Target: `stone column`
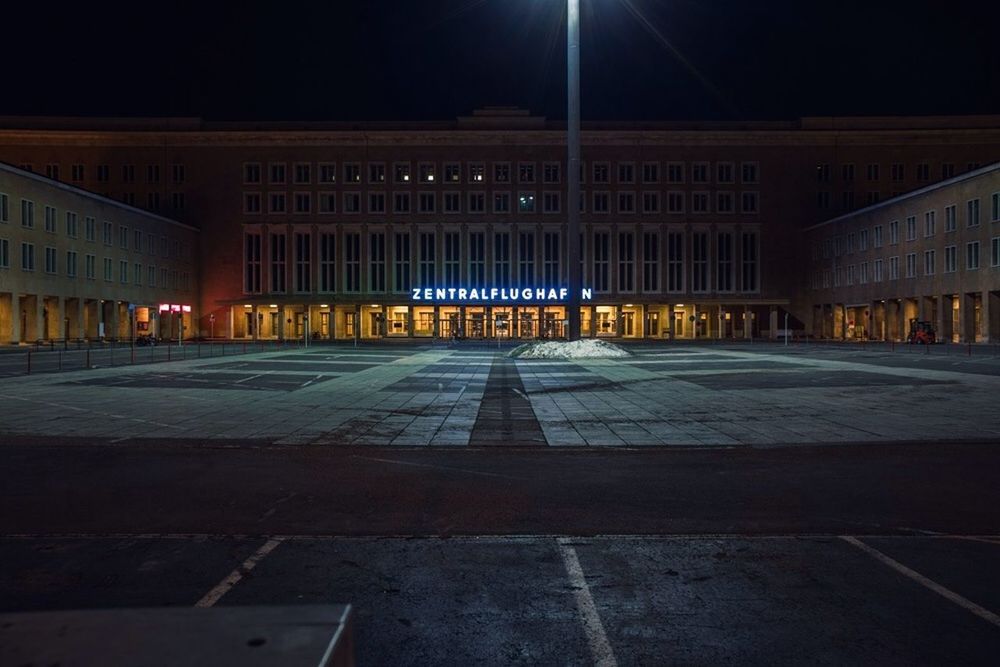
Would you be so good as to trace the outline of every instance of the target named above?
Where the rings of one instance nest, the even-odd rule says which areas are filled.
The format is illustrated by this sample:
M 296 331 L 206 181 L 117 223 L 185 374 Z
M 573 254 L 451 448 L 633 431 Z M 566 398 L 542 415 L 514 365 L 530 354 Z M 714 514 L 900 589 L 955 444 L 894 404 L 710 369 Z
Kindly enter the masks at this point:
M 972 293 L 963 293 L 959 295 L 960 301 L 960 341 L 964 343 L 972 343 L 976 342 L 975 312 L 975 306 L 976 294 Z
M 406 324 L 407 338 L 414 338 L 414 329 L 413 306 L 408 304 L 406 315 Z
M 12 292 L 10 299 L 10 342 L 17 346 L 21 341 L 21 311 L 20 298 L 16 292 Z
M 46 339 L 48 338 L 48 333 L 45 329 L 45 299 L 43 295 L 35 295 L 35 302 L 34 314 L 35 322 L 35 338 L 39 340 Z
M 770 340 L 777 340 L 778 324 L 778 311 L 776 306 L 771 306 L 769 313 L 769 336 Z
M 69 340 L 70 328 L 66 318 L 67 309 L 66 308 L 66 298 L 62 296 L 58 296 L 56 299 L 56 303 L 57 319 L 56 324 L 58 328 L 58 334 L 55 339 L 62 340 Z

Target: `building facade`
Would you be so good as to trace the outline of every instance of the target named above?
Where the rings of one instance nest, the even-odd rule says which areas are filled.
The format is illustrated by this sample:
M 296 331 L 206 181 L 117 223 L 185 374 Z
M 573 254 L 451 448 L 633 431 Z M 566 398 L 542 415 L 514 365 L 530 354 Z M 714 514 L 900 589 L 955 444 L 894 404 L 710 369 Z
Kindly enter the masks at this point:
M 995 163 L 804 230 L 811 256 L 810 287 L 813 332 L 824 337 L 847 339 L 906 340 L 913 321 L 930 321 L 941 339 L 956 342 L 995 342 L 1000 340 L 1000 163 Z
M 434 337 L 533 337 L 561 335 L 567 314 L 560 290 L 567 286 L 565 126 L 515 109 L 488 109 L 447 123 L 216 123 L 193 119 L 0 119 L 0 159 L 197 226 L 200 230 L 198 334 L 250 338 Z M 810 256 L 802 251 L 802 230 L 809 225 L 1000 159 L 1000 117 L 813 119 L 783 122 L 725 123 L 592 123 L 583 128 L 581 219 L 585 299 L 581 314 L 585 335 L 633 338 L 774 336 L 789 315 L 792 328 L 807 329 L 812 321 L 811 301 L 802 284 Z
M 191 335 L 198 317 L 197 288 L 198 231 L 192 227 L 5 164 L 0 164 L 0 343 L 85 339 L 129 339 L 138 334 L 171 338 Z

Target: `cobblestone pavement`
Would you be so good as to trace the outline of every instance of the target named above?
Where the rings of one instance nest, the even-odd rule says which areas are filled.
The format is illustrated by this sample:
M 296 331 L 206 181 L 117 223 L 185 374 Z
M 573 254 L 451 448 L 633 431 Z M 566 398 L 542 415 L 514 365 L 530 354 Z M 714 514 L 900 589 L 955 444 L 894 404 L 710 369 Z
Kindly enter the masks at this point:
M 500 444 L 566 446 L 759 446 L 826 443 L 992 440 L 1000 434 L 1000 417 L 992 398 L 1000 387 L 1000 360 L 983 355 L 966 358 L 844 347 L 758 345 L 708 346 L 667 344 L 632 347 L 633 357 L 623 360 L 505 360 L 502 352 L 487 347 L 369 346 L 358 348 L 331 346 L 238 356 L 231 359 L 193 359 L 153 365 L 90 369 L 0 379 L 0 434 L 129 439 L 250 439 L 279 444 L 328 445 L 472 446 Z

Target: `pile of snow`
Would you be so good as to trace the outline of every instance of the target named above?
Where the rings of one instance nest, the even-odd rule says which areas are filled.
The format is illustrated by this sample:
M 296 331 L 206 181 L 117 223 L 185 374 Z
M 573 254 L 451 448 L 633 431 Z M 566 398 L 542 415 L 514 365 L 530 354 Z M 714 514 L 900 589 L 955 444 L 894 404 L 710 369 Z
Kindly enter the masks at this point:
M 578 341 L 566 342 L 534 342 L 517 347 L 510 352 L 508 356 L 524 359 L 584 359 L 628 357 L 632 354 L 619 346 L 602 340 L 592 339 L 583 339 Z

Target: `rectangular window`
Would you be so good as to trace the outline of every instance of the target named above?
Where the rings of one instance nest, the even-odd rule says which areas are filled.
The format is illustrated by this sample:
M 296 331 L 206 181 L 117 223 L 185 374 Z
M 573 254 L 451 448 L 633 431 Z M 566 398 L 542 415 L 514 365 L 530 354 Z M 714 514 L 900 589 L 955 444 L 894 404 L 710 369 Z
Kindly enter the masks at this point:
M 694 192 L 692 195 L 692 208 L 691 206 L 692 213 L 700 214 L 709 213 L 709 193 L 705 192 Z
M 881 248 L 883 245 L 883 225 L 876 225 L 873 229 L 873 248 Z
M 71 180 L 75 182 L 81 182 L 85 180 L 85 166 L 82 164 L 72 164 L 71 167 Z
M 905 272 L 906 270 L 905 278 L 916 278 L 916 270 L 917 258 L 916 253 L 908 253 L 906 256 L 906 265 Z
M 181 164 L 172 164 L 172 182 L 175 184 L 180 184 L 185 181 L 186 173 L 185 166 Z
M 759 266 L 758 258 L 759 254 L 757 233 L 753 232 L 743 232 L 741 235 L 741 288 L 743 292 L 757 292 L 759 288 L 758 284 Z
M 384 232 L 369 232 L 369 291 L 374 292 L 384 292 L 386 287 L 386 236 Z
M 278 213 L 284 213 L 286 210 L 286 194 L 282 192 L 273 192 L 269 194 L 269 213 L 273 214 Z
M 754 162 L 743 162 L 741 166 L 742 183 L 747 184 L 754 184 L 759 182 L 759 173 L 758 163 Z
M 521 231 L 518 236 L 518 287 L 529 287 L 535 284 L 535 233 Z
M 717 164 L 717 182 L 721 184 L 730 184 L 735 182 L 735 165 L 730 162 L 721 162 Z
M 128 284 L 128 278 L 129 262 L 126 260 L 120 260 L 119 265 L 119 282 L 122 284 Z
M 482 183 L 485 179 L 485 164 L 480 162 L 476 162 L 468 164 L 469 174 L 469 183 Z M 494 165 L 494 182 L 509 182 L 510 178 L 510 167 L 508 163 L 498 163 Z
M 57 229 L 57 212 L 54 206 L 44 206 L 44 228 L 46 232 L 56 233 Z
M 269 163 L 269 184 L 284 184 L 286 181 L 286 163 Z
M 543 286 L 551 288 L 561 283 L 560 258 L 560 234 L 557 232 L 545 232 L 543 235 Z
M 436 275 L 435 271 L 436 263 L 436 258 L 435 235 L 433 232 L 421 232 L 419 235 L 419 256 L 418 260 L 419 286 L 424 288 L 436 286 Z
M 606 162 L 596 162 L 592 164 L 593 179 L 593 183 L 610 183 L 610 165 Z
M 992 193 L 991 199 L 992 205 L 991 222 L 1000 222 L 1000 192 Z M 0 197 L 4 197 L 1 194 Z M 5 209 L 5 203 L 4 206 Z
M 141 286 L 142 282 L 142 264 L 137 262 L 133 266 L 133 281 L 136 286 Z M 184 287 L 187 289 L 187 286 Z
M 660 213 L 660 193 L 656 191 L 644 191 L 642 194 L 642 211 L 646 214 L 656 214 Z
M 633 232 L 625 231 L 618 233 L 618 292 L 633 292 L 635 288 L 634 280 L 635 276 L 635 242 Z
M 444 163 L 444 181 L 447 183 L 461 183 L 461 167 L 459 163 Z
M 543 194 L 543 213 L 561 213 L 561 193 L 557 191 L 545 191 Z
M 328 162 L 326 163 L 319 163 L 318 167 L 319 173 L 319 183 L 336 183 L 337 167 L 336 163 Z
M 70 238 L 77 238 L 77 213 L 68 211 L 66 213 L 66 235 Z
M 262 205 L 260 193 L 244 193 L 243 198 L 243 212 L 246 214 L 260 214 Z
M 119 233 L 119 247 L 127 250 L 129 247 L 129 229 L 127 226 L 119 225 L 118 229 Z
M 9 223 L 9 199 L 7 194 L 0 193 L 0 223 Z
M 917 166 L 917 180 L 921 182 L 925 182 L 930 180 L 930 165 L 926 163 L 919 163 Z
M 899 256 L 893 256 L 889 258 L 889 280 L 899 280 Z
M 691 171 L 691 182 L 700 184 L 709 183 L 709 172 L 710 164 L 706 162 L 696 162 L 692 164 Z
M 655 162 L 645 162 L 642 166 L 642 179 L 644 184 L 652 184 L 659 183 L 659 163 Z
M 411 176 L 410 171 L 410 164 L 407 162 L 397 162 L 393 164 L 393 179 L 395 184 L 409 184 Z
M 644 232 L 642 236 L 643 240 L 643 253 L 642 257 L 643 267 L 642 292 L 659 292 L 659 235 L 655 232 Z
M 444 246 L 444 287 L 455 288 L 459 287 L 461 281 L 460 270 L 461 261 L 460 252 L 460 232 L 446 231 L 443 238 Z
M 385 192 L 369 192 L 369 193 L 368 207 L 369 213 L 376 214 L 384 214 L 386 210 Z
M 917 233 L 916 230 L 916 216 L 908 216 L 906 219 L 906 241 L 912 241 L 916 240 Z
M 344 179 L 345 183 L 361 183 L 361 167 L 360 163 L 352 162 L 344 163 Z M 409 172 L 409 164 L 406 165 L 407 173 L 407 180 L 409 180 L 408 176 Z
M 980 245 L 979 241 L 975 241 L 967 243 L 966 264 L 966 270 L 978 270 L 980 263 Z
M 368 163 L 369 172 L 368 181 L 371 184 L 384 184 L 386 181 L 386 168 L 384 162 Z
M 346 292 L 351 292 L 355 293 L 361 291 L 361 279 L 360 275 L 361 259 L 361 234 L 357 232 L 347 232 L 344 234 L 345 266 L 345 279 L 344 286 Z
M 605 213 L 609 213 L 610 203 L 610 194 L 607 192 L 593 192 L 592 195 L 593 199 L 592 208 L 592 212 L 596 214 Z
M 260 163 L 244 163 L 243 168 L 243 184 L 257 184 L 261 183 L 261 167 Z
M 156 275 L 157 271 L 155 265 L 149 265 L 147 268 L 147 285 L 150 287 L 156 287 Z
M 96 256 L 92 254 L 87 254 L 85 257 L 85 277 L 89 280 L 96 280 Z M 155 281 L 150 285 L 155 287 Z
M 45 272 L 49 274 L 53 274 L 57 273 L 57 250 L 53 247 L 45 247 Z
M 311 212 L 311 193 L 305 192 L 296 192 L 294 195 L 294 212 L 298 214 L 307 214 Z
M 635 212 L 635 193 L 631 192 L 618 192 L 618 213 L 630 214 Z
M 420 192 L 418 196 L 418 211 L 421 213 L 434 213 L 436 210 L 436 194 L 432 192 Z
M 980 222 L 980 199 L 978 198 L 967 201 L 967 227 L 972 227 L 979 226 Z
M 518 196 L 518 213 L 533 213 L 535 210 L 535 195 L 531 192 L 520 192 Z
M 1000 237 L 993 237 L 991 240 L 991 266 L 996 267 L 1000 266 Z
M 898 219 L 890 222 L 889 227 L 889 245 L 897 245 L 899 242 L 899 223 Z
M 682 162 L 667 162 L 667 182 L 672 184 L 683 183 L 684 181 L 685 164 Z
M 925 212 L 925 222 L 924 237 L 931 237 L 935 235 L 936 231 L 936 211 L 933 210 Z
M 270 292 L 275 293 L 282 293 L 286 291 L 286 235 L 283 233 L 270 233 Z
M 860 263 L 859 268 L 859 284 L 867 284 L 869 281 L 869 262 L 865 261 Z
M 609 268 L 610 260 L 610 234 L 607 232 L 594 232 L 594 258 L 593 289 L 598 292 L 607 292 L 610 288 L 610 272 Z
M 135 183 L 135 165 L 122 165 L 122 183 Z
M 343 213 L 348 214 L 356 214 L 361 213 L 361 194 L 358 192 L 343 192 Z
M 34 202 L 23 199 L 21 201 L 21 226 L 27 228 L 34 228 Z
M 873 263 L 873 282 L 883 282 L 883 259 L 876 259 Z
M 709 259 L 708 234 L 705 232 L 692 232 L 692 291 L 697 292 L 707 292 L 709 289 L 709 278 L 708 267 Z
M 160 165 L 147 165 L 146 176 L 146 182 L 152 184 L 159 183 L 160 179 Z
M 685 270 L 684 263 L 685 259 L 684 246 L 684 234 L 681 232 L 668 232 L 667 237 L 667 267 L 668 271 L 667 276 L 668 281 L 667 288 L 668 292 L 685 292 L 684 281 Z
M 496 232 L 494 239 L 494 281 L 497 287 L 510 287 L 510 271 L 511 267 L 510 246 L 510 235 L 506 232 Z
M 957 247 L 954 245 L 945 246 L 944 253 L 944 273 L 954 273 L 957 269 Z
M 299 184 L 311 184 L 311 163 L 296 163 L 294 166 L 294 183 Z
M 459 192 L 445 192 L 443 195 L 443 213 L 461 213 L 461 208 L 460 201 L 461 201 Z
M 336 194 L 332 192 L 321 192 L 319 195 L 319 212 L 322 214 L 331 214 L 336 212 Z
M 543 165 L 543 183 L 561 183 L 561 164 L 557 162 L 545 162 Z
M 467 208 L 468 212 L 473 214 L 485 212 L 485 192 L 470 192 L 468 195 L 468 204 Z
M 531 162 L 522 162 L 518 164 L 518 183 L 535 183 L 535 164 Z
M 405 214 L 410 212 L 410 192 L 393 192 L 393 212 L 397 214 Z
M 745 214 L 756 214 L 758 211 L 758 204 L 759 194 L 756 192 L 741 192 L 741 212 Z
M 295 292 L 311 292 L 311 234 L 308 232 L 296 232 L 294 236 L 295 252 L 295 264 L 294 268 L 295 276 Z
M 320 291 L 326 293 L 332 292 L 336 291 L 336 235 L 333 233 L 321 233 L 319 239 L 320 245 L 319 249 Z
M 720 292 L 732 292 L 734 279 L 733 274 L 734 263 L 733 258 L 733 235 L 729 232 L 718 232 L 717 237 L 717 276 L 716 289 Z
M 108 221 L 104 221 L 102 228 L 102 238 L 104 246 L 113 246 L 113 224 Z
M 10 259 L 9 240 L 4 238 L 0 238 L 0 268 L 7 269 L 10 267 Z
M 945 214 L 945 225 L 944 232 L 954 232 L 957 227 L 957 210 L 956 205 L 950 205 L 944 208 Z
M 418 166 L 418 178 L 420 183 L 434 183 L 436 178 L 436 167 L 434 163 L 420 163 Z
M 103 258 L 103 277 L 104 281 L 109 282 L 113 281 L 113 263 L 111 258 Z M 167 281 L 164 281 L 164 286 L 166 286 L 165 283 Z
M 667 209 L 668 213 L 684 213 L 685 209 L 684 201 L 685 201 L 683 192 L 675 191 L 671 191 L 667 193 L 668 203 Z
M 872 163 L 867 165 L 866 174 L 868 181 L 879 181 L 879 164 Z
M 397 232 L 394 236 L 394 291 L 399 292 L 409 292 L 411 281 L 410 277 L 411 265 L 410 233 L 406 232 Z
M 469 264 L 469 276 L 468 283 L 472 286 L 481 287 L 486 284 L 485 264 L 486 260 L 485 253 L 485 232 L 469 232 L 468 236 L 469 246 L 468 250 Z
M 924 271 L 924 275 L 930 276 L 935 274 L 935 260 L 936 250 L 925 250 L 924 255 L 925 264 Z

